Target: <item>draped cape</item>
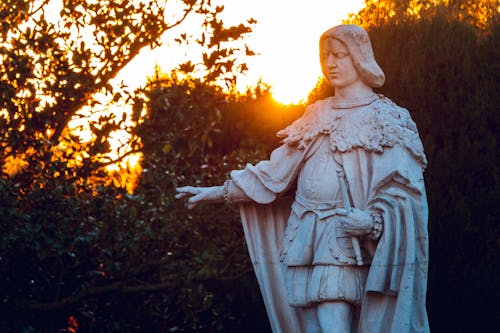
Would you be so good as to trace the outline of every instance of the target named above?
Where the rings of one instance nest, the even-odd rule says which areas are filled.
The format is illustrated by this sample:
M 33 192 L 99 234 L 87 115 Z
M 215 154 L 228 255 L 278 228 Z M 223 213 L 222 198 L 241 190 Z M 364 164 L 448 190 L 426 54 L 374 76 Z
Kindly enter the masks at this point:
M 277 134 L 283 138 L 283 145 L 273 152 L 270 159 L 231 173 L 231 178 L 254 202 L 240 204 L 240 212 L 248 249 L 264 300 L 273 332 L 313 332 L 318 326 L 306 308 L 295 308 L 288 305 L 284 274 L 286 267 L 279 260 L 280 247 L 293 199 L 289 194 L 292 190 L 303 161 L 314 152 L 322 140 L 330 140 L 330 148 L 339 153 L 348 184 L 354 207 L 364 210 L 375 210 L 383 215 L 384 230 L 375 247 L 362 301 L 357 333 L 405 333 L 430 332 L 425 305 L 428 261 L 428 238 L 427 227 L 428 211 L 423 176 L 426 160 L 416 127 L 408 112 L 383 96 L 378 97 L 368 105 L 344 112 L 337 112 L 331 109 L 332 99 L 323 100 L 308 107 L 305 114 L 291 125 Z

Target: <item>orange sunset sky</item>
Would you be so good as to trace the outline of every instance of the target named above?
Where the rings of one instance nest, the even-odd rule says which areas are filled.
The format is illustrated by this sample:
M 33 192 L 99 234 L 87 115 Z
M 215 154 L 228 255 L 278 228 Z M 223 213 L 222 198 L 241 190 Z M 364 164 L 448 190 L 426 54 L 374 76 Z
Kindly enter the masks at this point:
M 247 44 L 259 55 L 246 59 L 249 69 L 246 76 L 238 78 L 240 90 L 245 90 L 246 86 L 253 85 L 261 78 L 272 87 L 273 95 L 277 101 L 284 103 L 298 102 L 306 97 L 309 92 L 315 85 L 321 73 L 319 63 L 317 42 L 321 33 L 345 19 L 349 13 L 354 13 L 361 9 L 364 2 L 359 0 L 220 0 L 212 2 L 224 5 L 225 9 L 223 18 L 226 24 L 237 24 L 253 17 L 257 22 L 252 32 L 246 39 Z M 137 87 L 145 83 L 146 76 L 152 76 L 156 64 L 165 72 L 190 57 L 189 49 L 182 49 L 172 39 L 179 31 L 173 31 L 164 36 L 162 46 L 153 50 L 145 49 L 123 70 L 116 79 L 131 87 Z M 195 32 L 200 26 L 199 18 L 193 17 L 179 27 L 180 31 L 190 30 Z

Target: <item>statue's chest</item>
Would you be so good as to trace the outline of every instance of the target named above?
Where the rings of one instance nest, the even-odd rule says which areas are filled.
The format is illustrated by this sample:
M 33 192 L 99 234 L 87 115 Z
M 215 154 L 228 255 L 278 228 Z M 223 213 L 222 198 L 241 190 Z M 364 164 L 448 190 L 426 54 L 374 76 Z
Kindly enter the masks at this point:
M 335 153 L 332 151 L 329 140 L 322 140 L 322 142 L 316 151 L 304 161 L 298 178 L 297 191 L 304 199 L 322 202 L 326 202 L 337 199 L 339 188 L 338 179 L 335 171 L 342 167 L 340 165 L 336 160 Z

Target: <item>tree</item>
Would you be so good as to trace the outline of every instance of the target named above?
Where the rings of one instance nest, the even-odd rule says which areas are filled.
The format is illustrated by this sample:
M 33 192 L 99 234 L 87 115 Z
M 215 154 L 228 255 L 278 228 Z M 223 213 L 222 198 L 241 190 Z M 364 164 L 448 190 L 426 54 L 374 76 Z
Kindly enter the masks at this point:
M 212 68 L 211 75 L 219 76 L 221 72 L 230 73 L 235 62 L 234 57 L 235 49 L 220 46 L 229 41 L 238 39 L 252 30 L 248 24 L 242 24 L 232 27 L 225 27 L 220 18 L 223 7 L 213 6 L 210 0 L 187 0 L 177 1 L 174 7 L 168 0 L 120 1 L 64 1 L 59 20 L 55 23 L 47 19 L 45 12 L 50 1 L 7 0 L 0 5 L 1 26 L 0 35 L 0 156 L 4 174 L 15 166 L 13 174 L 22 169 L 17 178 L 23 178 L 23 184 L 29 184 L 41 174 L 49 169 L 45 167 L 56 160 L 71 164 L 71 168 L 58 174 L 74 179 L 83 179 L 92 175 L 104 164 L 113 162 L 105 159 L 109 150 L 108 137 L 112 132 L 130 125 L 130 120 L 127 114 L 117 116 L 107 113 L 100 114 L 104 108 L 94 96 L 98 92 L 108 93 L 115 100 L 123 98 L 129 101 L 134 98 L 133 92 L 117 91 L 109 81 L 145 47 L 157 47 L 164 33 L 182 24 L 189 15 L 201 15 L 202 35 L 197 43 L 208 47 L 204 60 Z M 82 116 L 81 109 L 86 108 L 92 134 L 90 139 L 77 136 L 68 129 L 68 122 Z M 196 39 L 180 33 L 177 41 L 194 43 Z M 140 145 L 137 141 L 131 141 L 131 151 L 137 151 Z M 182 69 L 187 73 L 195 69 L 185 64 Z
M 489 25 L 498 21 L 498 5 L 496 1 L 486 0 L 384 0 L 366 0 L 364 8 L 357 13 L 350 16 L 349 22 L 361 25 L 367 28 L 374 27 L 379 27 L 386 24 L 395 24 L 411 20 L 423 20 L 435 16 L 437 12 L 442 16 L 461 21 L 483 32 L 488 30 Z
M 251 30 L 252 20 L 229 28 L 220 19 L 223 7 L 212 6 L 209 0 L 184 0 L 175 21 L 166 22 L 166 1 L 123 2 L 103 1 L 65 1 L 58 24 L 47 20 L 44 12 L 49 2 L 8 1 L 1 4 L 0 65 L 0 157 L 4 171 L 0 179 L 0 238 L 1 284 L 6 292 L 2 296 L 0 325 L 1 331 L 55 331 L 63 326 L 67 318 L 77 319 L 82 331 L 164 331 L 168 328 L 180 331 L 210 331 L 235 314 L 223 297 L 217 301 L 202 278 L 211 276 L 215 266 L 223 264 L 220 256 L 212 259 L 208 240 L 199 233 L 192 233 L 188 215 L 170 202 L 168 215 L 162 202 L 145 191 L 132 195 L 100 178 L 89 181 L 90 177 L 108 177 L 101 167 L 111 161 L 103 159 L 109 150 L 107 139 L 112 131 L 125 126 L 134 131 L 133 149 L 149 152 L 151 147 L 141 129 L 154 112 L 163 112 L 159 103 L 149 115 L 145 107 L 158 102 L 142 90 L 124 96 L 108 82 L 145 46 L 156 46 L 162 33 L 182 23 L 188 15 L 201 14 L 201 35 L 178 34 L 178 43 L 197 43 L 204 47 L 201 63 L 186 63 L 179 65 L 178 75 L 188 78 L 197 74 L 202 78 L 194 80 L 208 92 L 196 97 L 203 104 L 211 105 L 213 96 L 224 103 L 218 83 L 226 81 L 229 89 L 234 85 L 236 73 L 246 69 L 236 55 L 248 51 L 240 39 Z M 103 108 L 93 95 L 102 91 L 110 93 L 114 99 L 124 98 L 134 105 L 134 113 L 117 119 L 112 115 L 104 115 L 91 121 L 92 139 L 88 142 L 68 130 L 69 121 L 78 117 L 83 106 L 96 115 Z M 192 103 L 185 89 L 177 89 L 171 96 L 185 102 L 175 111 L 188 115 Z M 225 249 L 241 246 L 237 223 L 225 231 L 235 240 L 221 246 Z M 14 162 L 20 164 L 15 173 L 6 174 Z M 240 298 L 247 297 L 241 288 Z

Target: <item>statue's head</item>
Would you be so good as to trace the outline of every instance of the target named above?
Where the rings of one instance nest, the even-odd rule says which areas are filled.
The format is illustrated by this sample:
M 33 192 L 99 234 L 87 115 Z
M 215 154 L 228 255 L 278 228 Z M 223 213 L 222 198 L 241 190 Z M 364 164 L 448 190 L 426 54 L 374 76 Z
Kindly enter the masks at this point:
M 354 25 L 340 25 L 332 28 L 323 33 L 320 39 L 320 59 L 323 73 L 328 83 L 335 87 L 341 87 L 351 84 L 360 79 L 368 86 L 374 88 L 381 87 L 385 81 L 385 75 L 375 60 L 370 40 L 366 31 L 361 27 Z

